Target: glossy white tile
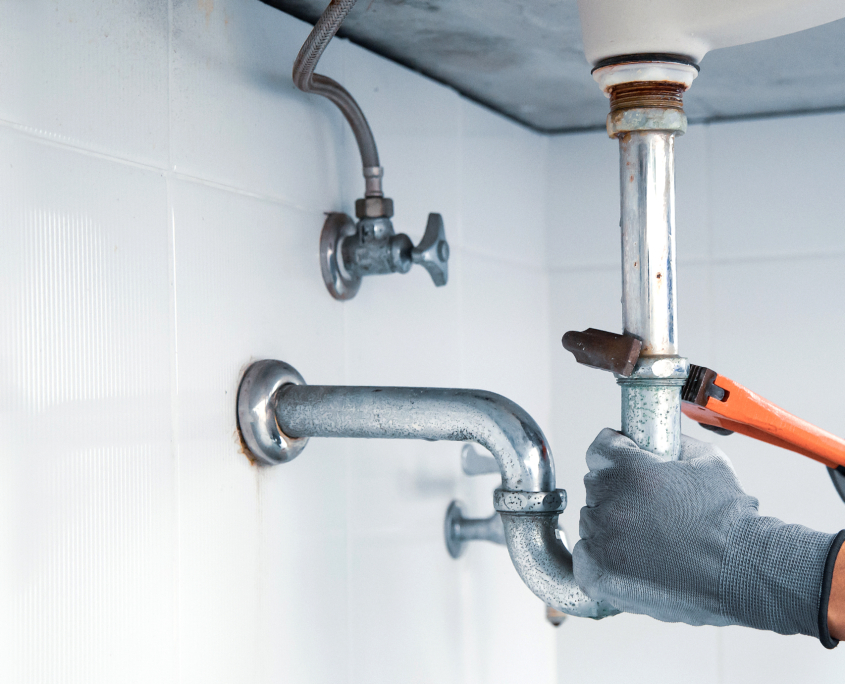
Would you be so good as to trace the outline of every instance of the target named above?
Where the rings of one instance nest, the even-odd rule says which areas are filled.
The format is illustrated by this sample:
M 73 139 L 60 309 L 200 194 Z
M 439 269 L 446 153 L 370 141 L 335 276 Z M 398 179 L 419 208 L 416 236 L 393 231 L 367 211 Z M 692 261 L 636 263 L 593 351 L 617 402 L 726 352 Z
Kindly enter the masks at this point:
M 197 183 L 176 180 L 171 183 L 175 243 L 176 315 L 178 324 L 177 433 L 180 489 L 180 645 L 183 676 L 189 681 L 230 681 L 247 673 L 252 678 L 303 672 L 306 654 L 320 653 L 325 634 L 311 626 L 296 637 L 296 654 L 275 647 L 275 637 L 297 623 L 324 626 L 343 643 L 342 624 L 322 617 L 345 612 L 344 508 L 345 502 L 344 452 L 327 444 L 309 445 L 297 461 L 268 470 L 252 465 L 243 453 L 236 436 L 235 395 L 242 369 L 251 361 L 272 357 L 293 364 L 308 379 L 339 377 L 343 360 L 343 326 L 340 306 L 324 290 L 316 260 L 304 257 L 315 248 L 310 223 L 320 224 L 320 216 Z M 325 681 L 344 673 L 344 661 L 336 659 L 326 664 Z M 315 560 L 305 566 L 292 562 L 290 553 Z M 315 487 L 329 506 L 312 506 Z M 296 604 L 288 603 L 293 586 L 298 587 Z
M 835 380 L 821 368 L 845 351 L 845 317 L 839 313 L 834 299 L 845 289 L 845 258 L 814 258 L 727 264 L 714 267 L 714 301 L 723 303 L 715 309 L 714 327 L 723 332 L 715 338 L 715 368 L 787 410 L 838 435 L 845 435 L 845 419 L 835 400 Z M 826 531 L 836 531 L 845 525 L 845 506 L 837 497 L 823 467 L 807 458 L 744 438 L 720 440 L 720 444 L 736 462 L 744 485 L 760 500 L 763 513 Z
M 681 681 L 697 684 L 713 684 L 720 681 L 719 658 L 719 629 L 712 627 L 693 627 L 682 624 L 663 623 L 644 616 L 624 614 L 596 622 L 585 620 L 578 621 L 570 619 L 558 631 L 558 663 L 559 681 L 600 682 L 622 681 L 638 684 L 670 684 Z
M 709 145 L 710 127 L 706 125 L 691 125 L 684 135 L 675 138 L 675 152 L 676 175 L 675 184 L 676 191 L 675 204 L 676 252 L 678 262 L 682 264 L 706 262 L 711 252 L 711 234 L 709 196 Z
M 107 682 L 123 679 L 128 670 L 141 679 L 168 681 L 175 675 L 176 659 L 174 591 L 176 548 L 170 397 L 170 290 L 165 183 L 161 175 L 64 149 L 0 127 L 0 182 L 5 199 L 0 217 L 4 248 L 0 254 L 0 397 L 0 508 L 0 599 L 5 617 L 0 628 L 0 679 L 7 681 Z
M 738 627 L 728 627 L 721 636 L 724 662 L 722 681 L 726 684 L 736 684 L 740 682 L 752 684 L 762 684 L 774 681 L 810 681 L 822 684 L 832 684 L 840 682 L 845 660 L 845 654 L 838 649 L 826 652 L 817 640 L 801 636 L 784 636 Z
M 131 0 L 119 3 L 85 0 L 57 3 L 49 2 L 4 0 L 0 5 L 3 21 L 0 25 L 0 120 L 12 123 L 45 138 L 62 141 L 74 146 L 163 168 L 168 162 L 168 3 Z
M 558 332 L 551 332 L 548 320 L 548 277 L 541 267 L 532 268 L 470 253 L 464 260 L 462 318 L 463 324 L 463 369 L 464 383 L 501 394 L 522 406 L 543 428 L 548 418 L 551 381 L 547 373 L 549 348 L 548 340 Z
M 821 255 L 833 251 L 845 251 L 845 169 L 841 163 L 845 148 L 844 113 L 797 118 L 786 118 L 712 125 L 709 132 L 711 214 L 714 256 L 727 259 L 767 256 Z
M 465 627 L 453 608 L 459 604 L 458 566 L 446 553 L 440 540 L 422 543 L 391 536 L 353 539 L 353 553 L 350 560 L 350 668 L 348 681 L 362 684 L 375 681 L 444 682 L 462 682 L 461 630 Z
M 548 237 L 547 265 L 552 270 L 616 266 L 620 263 L 619 154 L 617 142 L 608 138 L 605 132 L 596 132 L 557 137 L 549 139 L 546 214 Z
M 345 123 L 336 107 L 323 98 L 297 91 L 290 78 L 294 58 L 311 27 L 262 3 L 231 0 L 204 2 L 173 0 L 171 96 L 172 160 L 176 172 L 285 201 L 290 205 L 318 212 L 340 210 L 337 160 L 344 143 Z M 343 43 L 331 43 L 320 63 L 320 70 L 341 79 Z
M 476 129 L 476 119 L 464 110 L 461 170 L 462 234 L 464 245 L 473 251 L 486 256 L 520 264 L 542 266 L 546 240 L 546 216 L 545 205 L 547 193 L 545 175 L 548 139 L 516 126 L 499 132 L 491 132 L 489 119 L 485 117 Z

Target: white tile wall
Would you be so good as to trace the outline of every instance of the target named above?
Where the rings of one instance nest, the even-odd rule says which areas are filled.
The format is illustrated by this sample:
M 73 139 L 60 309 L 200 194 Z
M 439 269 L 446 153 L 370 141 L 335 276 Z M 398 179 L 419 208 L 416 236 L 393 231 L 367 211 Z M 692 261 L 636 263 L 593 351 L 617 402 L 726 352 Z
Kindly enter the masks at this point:
M 838 398 L 837 372 L 829 362 L 845 353 L 845 315 L 841 301 L 845 286 L 845 206 L 845 180 L 839 160 L 845 151 L 844 114 L 692 127 L 676 144 L 676 205 L 680 344 L 682 353 L 697 363 L 717 369 L 799 415 L 835 433 L 845 435 L 845 419 Z M 556 460 L 562 485 L 568 488 L 570 505 L 563 517 L 567 529 L 577 533 L 578 510 L 583 504 L 584 451 L 602 426 L 618 426 L 618 390 L 609 376 L 576 365 L 559 346 L 559 336 L 567 330 L 591 327 L 618 330 L 621 325 L 618 237 L 610 221 L 618 221 L 617 197 L 599 183 L 615 168 L 615 144 L 599 133 L 551 139 L 549 151 L 549 259 L 551 279 L 552 420 L 548 423 L 553 445 L 564 444 L 570 458 Z M 786 637 L 740 628 L 719 630 L 662 624 L 626 616 L 595 624 L 569 621 L 558 632 L 559 681 L 738 682 L 841 682 L 845 656 L 842 648 L 830 653 L 806 637 Z M 823 467 L 810 460 L 739 436 L 717 437 L 684 419 L 687 433 L 719 444 L 731 457 L 746 489 L 760 500 L 761 512 L 832 533 L 845 527 L 845 505 L 836 494 Z M 583 225 L 598 227 L 585 238 Z
M 290 76 L 294 58 L 310 29 L 306 24 L 281 18 L 278 11 L 256 0 L 172 0 L 170 95 L 171 166 L 178 173 L 280 200 L 288 205 L 320 212 L 344 209 L 339 196 L 338 158 L 345 134 L 344 121 L 331 103 L 317 96 L 307 96 L 295 89 Z M 343 78 L 343 44 L 339 41 L 330 45 L 319 65 L 332 75 Z
M 438 290 L 424 271 L 367 280 L 356 300 L 341 305 L 327 294 L 319 274 L 317 246 L 324 211 L 349 210 L 362 185 L 357 151 L 343 119 L 330 103 L 293 89 L 290 65 L 310 28 L 255 0 L 173 0 L 169 2 L 3 2 L 0 29 L 0 182 L 3 186 L 0 309 L 0 421 L 0 681 L 19 682 L 456 682 L 555 681 L 555 639 L 541 605 L 519 581 L 503 548 L 475 546 L 457 563 L 447 556 L 442 539 L 443 515 L 452 497 L 463 497 L 471 514 L 489 515 L 495 479 L 460 476 L 458 444 L 313 440 L 299 460 L 277 469 L 256 469 L 242 454 L 235 435 L 234 396 L 241 371 L 250 360 L 272 356 L 294 364 L 309 382 L 477 386 L 511 395 L 544 423 L 549 419 L 544 165 L 547 141 L 461 99 L 456 93 L 337 39 L 319 65 L 357 95 L 377 135 L 399 229 L 420 240 L 429 211 L 442 212 L 452 247 L 451 282 Z M 512 647 L 539 652 L 528 665 L 507 656 Z
M 174 579 L 176 515 L 171 423 L 169 240 L 166 185 L 161 173 L 47 143 L 0 125 L 0 185 L 3 189 L 0 316 L 0 525 L 0 682 L 111 681 L 121 672 L 127 681 L 165 681 L 173 673 L 176 660 Z
M 309 28 L 255 0 L 0 2 L 0 188 L 0 236 L 0 579 L 0 682 L 462 682 L 631 682 L 838 681 L 845 651 L 827 654 L 809 640 L 734 630 L 695 629 L 628 616 L 598 623 L 569 619 L 557 632 L 545 622 L 541 605 L 520 582 L 503 548 L 476 544 L 456 563 L 442 548 L 442 517 L 451 498 L 461 497 L 472 515 L 489 515 L 496 477 L 463 478 L 456 444 L 314 440 L 296 462 L 270 470 L 250 466 L 235 437 L 234 395 L 241 370 L 250 360 L 272 356 L 294 364 L 309 382 L 474 386 L 501 392 L 526 408 L 547 431 L 571 502 L 563 521 L 573 539 L 583 498 L 584 450 L 600 427 L 618 422 L 618 392 L 611 379 L 571 363 L 558 344 L 563 331 L 591 326 L 616 329 L 619 317 L 617 149 L 603 134 L 542 138 L 462 99 L 454 92 L 338 39 L 332 42 L 320 66 L 357 96 L 376 131 L 398 228 L 419 240 L 429 211 L 443 213 L 453 252 L 449 286 L 435 290 L 425 272 L 367 280 L 356 300 L 342 304 L 328 297 L 319 275 L 317 244 L 325 210 L 349 210 L 362 185 L 357 153 L 344 121 L 328 102 L 293 89 L 289 68 Z M 723 369 L 812 421 L 845 434 L 834 381 L 824 360 L 841 356 L 845 332 L 839 297 L 844 288 L 842 115 L 693 128 L 677 145 L 681 344 L 691 358 Z M 825 529 L 845 527 L 845 511 L 820 468 L 805 460 L 735 438 L 723 441 L 748 488 L 760 497 L 765 512 Z
M 127 0 L 117 3 L 100 0 L 76 0 L 69 2 L 2 0 L 0 7 L 3 24 L 0 45 L 0 80 L 4 88 L 0 104 L 0 121 L 35 134 L 84 149 L 97 151 L 122 159 L 163 167 L 168 158 L 168 3 Z

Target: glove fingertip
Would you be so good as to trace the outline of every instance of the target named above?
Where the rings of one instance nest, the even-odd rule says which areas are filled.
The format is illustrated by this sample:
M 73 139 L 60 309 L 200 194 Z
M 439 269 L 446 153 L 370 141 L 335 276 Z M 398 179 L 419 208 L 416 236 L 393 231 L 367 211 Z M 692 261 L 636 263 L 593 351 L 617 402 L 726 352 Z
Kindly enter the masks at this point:
M 639 447 L 631 438 L 617 431 L 606 427 L 598 435 L 588 449 L 586 456 L 587 464 L 591 472 L 603 470 L 617 465 L 622 462 L 629 462 L 633 460 L 650 461 L 658 464 L 662 461 L 653 454 Z
M 572 550 L 573 566 L 573 571 L 576 575 L 581 567 L 582 569 L 587 563 L 587 558 L 589 554 L 587 546 L 587 541 L 582 537 L 574 546 Z
M 626 436 L 619 432 L 610 428 L 603 428 L 588 448 L 586 456 L 587 464 L 591 471 L 600 470 L 613 466 L 623 455 L 626 450 L 638 448 L 635 443 Z
M 588 524 L 585 519 L 583 508 L 579 522 L 579 536 L 581 540 L 589 539 Z
M 680 451 L 677 460 L 681 461 L 690 460 L 699 456 L 705 450 L 712 445 L 701 440 L 682 434 L 680 440 Z
M 589 542 L 584 539 L 580 539 L 576 544 L 572 551 L 573 561 L 573 573 L 576 583 L 592 598 L 597 598 L 596 594 L 600 592 L 599 586 L 601 575 L 590 551 Z

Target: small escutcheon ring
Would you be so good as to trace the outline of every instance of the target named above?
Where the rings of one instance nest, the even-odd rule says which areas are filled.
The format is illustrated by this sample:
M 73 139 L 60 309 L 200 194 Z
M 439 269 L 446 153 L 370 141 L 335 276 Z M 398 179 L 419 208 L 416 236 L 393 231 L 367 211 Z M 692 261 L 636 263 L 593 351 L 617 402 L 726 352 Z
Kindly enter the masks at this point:
M 341 252 L 342 241 L 345 237 L 355 235 L 357 231 L 356 224 L 348 215 L 337 212 L 328 213 L 321 233 L 320 242 L 320 260 L 322 276 L 327 289 L 334 298 L 341 301 L 349 300 L 357 294 L 361 284 L 361 277 L 347 272 L 343 265 L 343 258 Z
M 237 410 L 238 427 L 245 443 L 256 460 L 263 465 L 276 465 L 293 460 L 302 450 L 308 442 L 308 438 L 291 438 L 279 429 L 275 413 L 276 395 L 282 387 L 289 384 L 306 385 L 304 379 L 294 368 L 283 362 L 275 360 L 262 360 L 251 365 L 244 374 L 238 391 Z

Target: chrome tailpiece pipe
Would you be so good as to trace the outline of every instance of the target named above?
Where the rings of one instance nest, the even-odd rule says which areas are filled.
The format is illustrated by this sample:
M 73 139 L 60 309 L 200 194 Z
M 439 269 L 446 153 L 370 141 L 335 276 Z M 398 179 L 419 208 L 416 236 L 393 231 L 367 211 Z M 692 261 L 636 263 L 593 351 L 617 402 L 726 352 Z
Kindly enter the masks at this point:
M 548 442 L 536 422 L 519 406 L 502 396 L 482 390 L 390 387 L 308 386 L 296 370 L 282 361 L 264 360 L 249 366 L 238 390 L 237 413 L 240 434 L 256 462 L 266 465 L 284 464 L 299 455 L 310 437 L 446 440 L 477 443 L 493 453 L 503 482 L 494 494 L 494 507 L 501 519 L 506 543 L 514 566 L 527 585 L 543 602 L 571 615 L 598 618 L 617 613 L 611 606 L 588 598 L 574 581 L 571 555 L 556 534 L 557 518 L 566 506 L 566 493 L 555 488 L 554 466 Z
M 678 355 L 674 197 L 674 139 L 686 131 L 687 120 L 683 110 L 682 96 L 698 73 L 698 67 L 687 58 L 673 55 L 636 55 L 603 61 L 593 71 L 593 75 L 611 101 L 611 110 L 607 120 L 608 135 L 619 140 L 620 163 L 623 332 L 640 340 L 643 348 L 631 375 L 616 377 L 622 392 L 622 431 L 641 447 L 666 460 L 677 459 L 680 451 L 681 413 L 681 390 L 688 373 L 688 361 Z

